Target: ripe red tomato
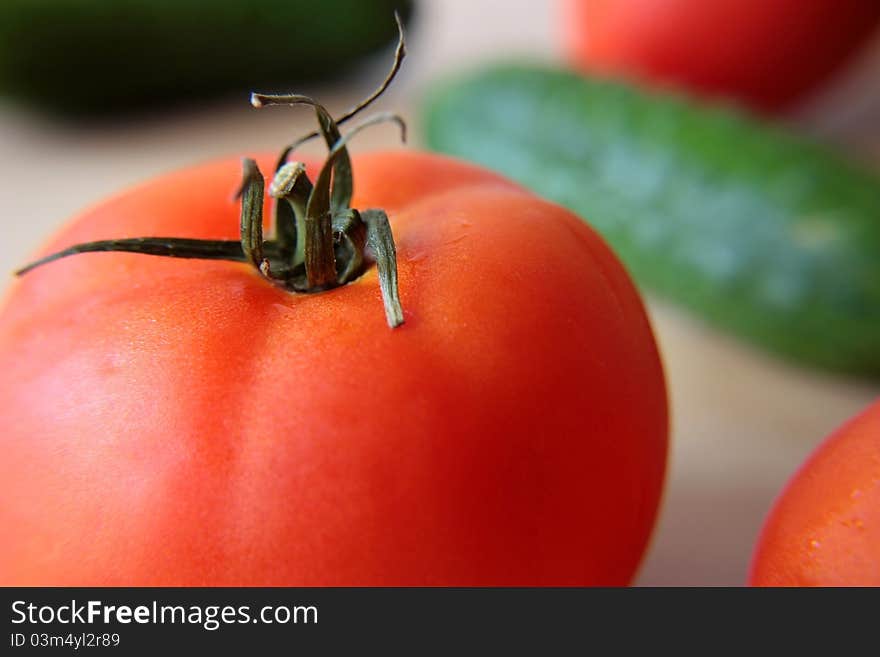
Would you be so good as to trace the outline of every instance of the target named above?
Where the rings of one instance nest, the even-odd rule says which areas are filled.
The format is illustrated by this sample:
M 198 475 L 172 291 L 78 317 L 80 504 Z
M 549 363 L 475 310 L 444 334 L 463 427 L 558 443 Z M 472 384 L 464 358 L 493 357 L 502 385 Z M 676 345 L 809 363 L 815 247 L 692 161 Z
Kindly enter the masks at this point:
M 724 96 L 739 100 L 758 109 L 773 110 L 783 108 L 814 91 L 854 55 L 880 24 L 880 2 L 873 0 L 607 0 L 565 0 L 563 34 L 567 54 L 574 65 L 588 71 L 619 73 L 647 80 L 678 85 L 713 96 Z
M 14 285 L 0 316 L 0 469 L 1 583 L 9 585 L 610 585 L 630 583 L 651 532 L 663 480 L 667 445 L 667 407 L 661 365 L 641 299 L 618 260 L 600 238 L 573 215 L 484 170 L 437 156 L 389 151 L 354 159 L 357 206 L 386 208 L 395 234 L 405 325 L 391 330 L 385 321 L 375 269 L 347 285 L 319 294 L 294 294 L 272 285 L 246 264 L 107 253 L 77 255 L 34 270 Z M 168 175 L 87 211 L 52 240 L 49 251 L 95 239 L 149 235 L 235 239 L 239 209 L 229 198 L 239 179 L 238 161 L 227 160 Z
M 844 425 L 818 447 L 789 483 L 768 518 L 756 549 L 750 576 L 750 584 L 765 586 L 880 586 L 880 399 L 865 411 Z

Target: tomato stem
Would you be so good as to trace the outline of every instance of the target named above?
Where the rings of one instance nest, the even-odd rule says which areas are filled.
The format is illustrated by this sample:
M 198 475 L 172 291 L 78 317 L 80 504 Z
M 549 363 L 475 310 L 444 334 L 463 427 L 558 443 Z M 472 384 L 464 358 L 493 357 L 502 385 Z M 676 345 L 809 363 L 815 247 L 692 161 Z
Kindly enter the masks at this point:
M 205 240 L 169 237 L 153 237 L 149 238 L 129 238 L 104 240 L 74 245 L 58 252 L 53 253 L 28 264 L 15 272 L 18 277 L 38 267 L 71 255 L 93 252 L 123 252 L 170 257 L 213 260 L 224 260 L 236 262 L 248 262 L 243 252 L 241 242 L 232 240 Z
M 255 161 L 246 158 L 243 162 L 243 180 L 240 194 L 241 198 L 241 209 L 240 230 L 242 250 L 245 258 L 261 271 L 269 265 L 264 264 L 262 225 L 262 211 L 264 195 L 264 180 Z M 264 273 L 268 276 L 268 271 Z
M 345 112 L 335 121 L 337 125 L 343 124 L 366 108 L 383 94 L 397 74 L 406 55 L 406 47 L 403 24 L 399 14 L 396 10 L 394 16 L 398 29 L 399 37 L 393 60 L 392 66 L 382 83 L 366 98 Z M 287 161 L 291 153 L 304 143 L 321 135 L 320 131 L 314 131 L 286 146 L 282 151 L 276 165 L 276 171 L 280 169 Z
M 308 199 L 314 189 L 305 172 L 305 166 L 298 162 L 284 164 L 277 172 L 270 186 L 269 193 L 275 199 L 273 223 L 276 228 L 279 242 L 283 242 L 285 246 L 290 252 L 294 265 L 305 264 L 304 241 L 296 236 L 305 234 L 305 216 Z
M 396 252 L 387 215 L 380 209 L 357 210 L 351 207 L 353 192 L 353 171 L 346 143 L 364 128 L 383 122 L 397 122 L 404 142 L 406 135 L 405 124 L 399 116 L 388 113 L 377 114 L 342 136 L 338 125 L 362 111 L 384 92 L 399 69 L 406 52 L 402 23 L 395 12 L 400 36 L 391 70 L 378 88 L 367 98 L 335 120 L 325 107 L 310 97 L 297 94 L 275 95 L 252 93 L 251 102 L 256 108 L 271 105 L 307 105 L 314 109 L 320 129 L 284 147 L 268 192 L 275 201 L 272 214 L 274 235 L 272 239 L 264 239 L 262 218 L 265 180 L 254 159 L 243 160 L 243 177 L 239 195 L 241 203 L 240 241 L 147 237 L 97 241 L 76 245 L 38 260 L 17 271 L 19 276 L 41 265 L 75 254 L 102 251 L 118 251 L 170 257 L 226 260 L 249 263 L 266 279 L 294 292 L 318 292 L 349 283 L 363 274 L 370 258 L 376 261 L 386 318 L 392 329 L 404 322 L 398 291 Z M 313 186 L 302 163 L 287 161 L 298 145 L 318 136 L 323 137 L 328 149 L 328 155 Z

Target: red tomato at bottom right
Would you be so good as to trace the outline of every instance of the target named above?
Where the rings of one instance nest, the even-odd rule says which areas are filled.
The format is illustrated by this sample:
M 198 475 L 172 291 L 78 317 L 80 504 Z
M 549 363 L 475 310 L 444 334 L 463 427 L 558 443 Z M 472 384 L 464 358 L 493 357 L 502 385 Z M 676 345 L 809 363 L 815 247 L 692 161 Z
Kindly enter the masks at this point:
M 818 447 L 789 482 L 770 514 L 760 535 L 748 582 L 754 586 L 880 586 L 880 399 L 842 426 Z

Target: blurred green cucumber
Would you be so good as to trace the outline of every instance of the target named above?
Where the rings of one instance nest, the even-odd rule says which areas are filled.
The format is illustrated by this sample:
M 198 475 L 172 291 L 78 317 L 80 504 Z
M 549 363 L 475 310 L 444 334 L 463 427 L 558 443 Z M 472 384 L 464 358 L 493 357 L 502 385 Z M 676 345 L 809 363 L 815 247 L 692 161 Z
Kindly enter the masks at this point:
M 720 327 L 800 362 L 857 374 L 880 375 L 880 178 L 818 146 L 729 110 L 700 107 L 683 98 L 643 91 L 615 82 L 589 80 L 563 71 L 511 66 L 483 71 L 436 86 L 427 101 L 424 120 L 427 143 L 433 149 L 474 161 L 500 172 L 581 215 L 609 241 L 641 284 L 690 308 Z
M 411 13 L 411 0 L 0 0 L 0 94 L 24 99 L 61 113 L 105 113 L 227 92 L 275 89 L 289 92 L 292 83 L 336 73 L 353 60 L 395 40 L 398 33 L 392 12 L 397 8 L 404 19 Z

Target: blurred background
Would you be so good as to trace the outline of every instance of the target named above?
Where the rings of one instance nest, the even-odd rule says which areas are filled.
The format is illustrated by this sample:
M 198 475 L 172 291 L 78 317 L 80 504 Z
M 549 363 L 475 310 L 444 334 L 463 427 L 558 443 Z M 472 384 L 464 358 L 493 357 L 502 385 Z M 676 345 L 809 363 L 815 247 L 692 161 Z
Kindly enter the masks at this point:
M 667 370 L 672 410 L 672 441 L 667 486 L 657 531 L 636 583 L 642 585 L 742 585 L 762 521 L 788 478 L 820 439 L 880 395 L 880 385 L 794 366 L 704 325 L 699 319 L 648 294 L 649 307 Z M 135 112 L 117 97 L 118 91 L 100 84 L 99 61 L 119 67 L 115 79 L 143 86 L 145 74 L 110 48 L 101 50 L 69 76 L 83 76 L 81 85 L 59 76 L 44 90 L 26 80 L 40 75 L 41 53 L 67 52 L 78 45 L 64 42 L 61 29 L 41 34 L 23 55 L 11 35 L 35 28 L 33 24 L 7 22 L 0 34 L 7 42 L 0 55 L 29 68 L 24 81 L 0 78 L 0 204 L 3 208 L 0 271 L 6 272 L 5 290 L 13 274 L 51 233 L 78 211 L 143 179 L 219 156 L 273 151 L 313 127 L 313 114 L 305 109 L 271 108 L 258 111 L 249 106 L 247 90 L 252 87 L 216 89 L 218 73 L 233 65 L 221 59 L 200 60 L 194 68 L 204 86 L 179 79 L 180 89 L 166 88 L 153 100 L 148 89 L 135 99 Z M 399 112 L 410 122 L 410 148 L 420 148 L 419 106 L 424 94 L 438 78 L 497 59 L 524 58 L 558 64 L 563 60 L 564 17 L 560 3 L 552 0 L 424 0 L 416 3 L 407 30 L 408 56 L 397 80 L 375 109 Z M 848 153 L 880 171 L 880 42 L 875 35 L 846 67 L 773 118 Z M 362 50 L 345 54 L 346 72 L 326 75 L 321 60 L 302 57 L 303 69 L 288 85 L 279 85 L 270 65 L 237 73 L 242 78 L 262 81 L 266 91 L 297 91 L 322 100 L 336 115 L 370 92 L 384 76 L 391 59 L 396 32 L 387 3 L 359 2 L 375 16 L 350 21 L 345 30 L 361 30 L 366 22 L 378 25 Z M 379 127 L 359 135 L 353 151 L 397 146 L 393 127 Z M 73 12 L 56 19 L 44 14 L 38 21 L 54 25 L 85 19 Z M 231 55 L 261 35 L 250 33 L 242 43 L 227 44 Z M 94 82 L 97 88 L 82 98 L 74 97 Z M 167 52 L 169 67 L 181 53 Z M 120 34 L 117 39 L 135 39 L 136 35 Z

